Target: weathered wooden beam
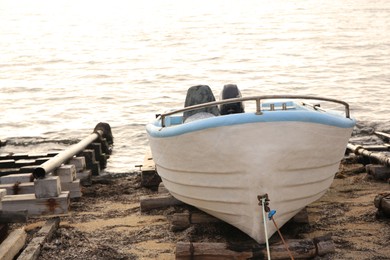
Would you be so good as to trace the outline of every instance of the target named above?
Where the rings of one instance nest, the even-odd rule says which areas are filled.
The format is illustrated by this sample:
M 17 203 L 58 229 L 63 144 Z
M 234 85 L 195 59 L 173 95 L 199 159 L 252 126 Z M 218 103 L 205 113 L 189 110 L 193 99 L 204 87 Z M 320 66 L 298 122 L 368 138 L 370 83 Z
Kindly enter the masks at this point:
M 35 189 L 34 184 L 33 182 L 27 182 L 29 183 L 24 183 L 6 184 L 0 184 L 0 189 L 5 189 L 7 193 L 7 195 L 13 195 L 26 194 L 35 193 Z
M 266 249 L 263 245 L 255 244 L 250 245 L 237 243 L 233 245 L 224 243 L 202 243 L 180 242 L 176 244 L 176 250 L 175 255 L 177 260 L 210 259 L 216 260 L 233 259 L 243 260 L 250 259 L 267 259 L 267 253 Z M 305 259 L 312 258 L 318 255 L 322 256 L 326 254 L 335 252 L 335 248 L 333 242 L 329 236 L 327 237 L 317 238 L 312 240 L 310 239 L 294 239 L 286 240 L 290 251 L 295 259 Z M 271 259 L 290 259 L 290 255 L 282 243 L 279 243 L 270 245 L 270 253 Z
M 141 167 L 141 184 L 143 187 L 152 188 L 157 188 L 158 186 L 161 182 L 161 177 L 158 175 L 155 164 L 153 160 L 152 155 L 150 150 L 148 150 L 148 151 L 145 155 L 143 164 Z
M 39 199 L 35 197 L 35 194 L 13 195 L 10 196 L 8 195 L 3 198 L 2 203 L 3 210 L 8 211 L 13 211 L 28 210 L 28 216 L 37 215 L 45 215 L 64 214 L 68 213 L 70 203 L 69 192 L 64 190 L 58 197 L 48 198 L 41 198 Z
M 104 154 L 102 150 L 102 146 L 101 143 L 99 143 L 93 142 L 95 143 L 91 143 L 87 148 L 87 149 L 91 149 L 95 151 L 95 159 L 99 162 L 100 168 L 101 169 L 102 169 L 106 168 L 107 162 L 107 158 L 106 154 Z
M 26 223 L 27 221 L 27 210 L 15 211 L 4 211 L 0 210 L 0 224 L 9 223 Z
M 44 226 L 36 233 L 34 237 L 23 251 L 19 257 L 18 256 L 18 260 L 34 260 L 38 259 L 43 244 L 50 241 L 53 235 L 58 228 L 59 227 L 60 219 L 59 217 L 55 217 L 57 218 L 50 219 L 46 222 Z
M 0 177 L 0 183 L 3 184 L 14 184 L 18 182 L 21 183 L 31 182 L 33 181 L 33 177 L 32 173 L 25 173 L 21 174 L 12 174 Z
M 161 194 L 167 194 L 169 193 L 168 188 L 167 190 L 165 186 L 162 181 L 158 186 L 158 193 Z
M 91 149 L 86 149 L 77 155 L 80 156 L 81 156 L 85 158 L 86 166 L 86 168 L 91 170 L 93 176 L 98 176 L 100 173 L 100 164 L 96 161 L 95 156 L 95 151 Z
M 189 227 L 193 224 L 194 224 L 217 223 L 222 221 L 206 213 L 200 211 L 198 212 L 192 212 L 176 213 L 174 214 L 170 217 L 171 225 L 170 229 L 175 232 L 176 231 L 180 231 L 185 229 Z
M 17 229 L 12 232 L 11 233 L 0 245 L 0 259 L 3 260 L 13 260 L 14 258 L 24 246 L 26 241 L 27 235 L 24 229 L 22 227 L 21 229 Z
M 15 166 L 15 160 L 11 159 L 1 159 L 0 162 L 0 168 L 14 168 Z
M 169 195 L 149 196 L 142 196 L 140 199 L 140 207 L 141 213 L 142 213 L 155 209 L 167 208 L 167 207 L 179 205 L 183 205 L 184 203 L 176 199 L 172 196 L 168 194 Z

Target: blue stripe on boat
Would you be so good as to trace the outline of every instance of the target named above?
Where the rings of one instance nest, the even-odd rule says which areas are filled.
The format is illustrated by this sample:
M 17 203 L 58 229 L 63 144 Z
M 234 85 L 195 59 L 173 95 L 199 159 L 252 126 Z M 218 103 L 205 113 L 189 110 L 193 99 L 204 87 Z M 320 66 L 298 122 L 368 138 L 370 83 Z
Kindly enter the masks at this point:
M 157 120 L 147 125 L 146 128 L 147 132 L 153 137 L 170 137 L 210 128 L 242 124 L 264 122 L 300 122 L 321 124 L 343 128 L 349 128 L 354 127 L 355 123 L 356 123 L 354 119 L 347 118 L 341 115 L 320 111 L 316 111 L 304 109 L 290 109 L 292 110 L 269 111 L 263 111 L 263 114 L 257 115 L 254 113 L 243 113 L 212 117 L 181 124 L 174 124 L 182 117 L 172 117 L 172 125 L 163 128 L 161 126 L 161 120 Z M 169 125 L 170 117 L 166 117 L 166 121 Z

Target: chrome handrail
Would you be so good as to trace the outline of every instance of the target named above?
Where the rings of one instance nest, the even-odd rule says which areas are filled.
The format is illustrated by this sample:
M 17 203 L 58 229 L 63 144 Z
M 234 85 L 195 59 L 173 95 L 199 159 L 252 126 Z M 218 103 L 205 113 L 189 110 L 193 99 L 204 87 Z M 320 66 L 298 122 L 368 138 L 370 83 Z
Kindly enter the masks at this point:
M 289 95 L 265 95 L 261 96 L 255 96 L 235 98 L 199 104 L 168 112 L 158 115 L 161 119 L 161 123 L 162 127 L 165 127 L 165 117 L 175 114 L 193 110 L 209 107 L 217 105 L 248 101 L 255 100 L 256 102 L 256 115 L 262 115 L 261 108 L 261 101 L 268 99 L 306 99 L 324 101 L 332 102 L 344 105 L 345 109 L 346 118 L 350 118 L 349 104 L 343 101 L 335 99 L 329 98 L 311 96 Z

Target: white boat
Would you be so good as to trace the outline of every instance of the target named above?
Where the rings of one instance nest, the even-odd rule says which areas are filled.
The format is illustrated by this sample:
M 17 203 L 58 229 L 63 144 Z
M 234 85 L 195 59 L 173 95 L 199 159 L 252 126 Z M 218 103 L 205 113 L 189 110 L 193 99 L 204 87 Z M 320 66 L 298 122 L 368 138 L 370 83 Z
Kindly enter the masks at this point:
M 330 186 L 337 171 L 356 121 L 350 118 L 349 105 L 343 101 L 319 97 L 287 95 L 242 97 L 238 97 L 194 105 L 159 115 L 157 119 L 146 126 L 150 146 L 157 170 L 165 186 L 175 198 L 195 207 L 232 225 L 243 231 L 259 243 L 266 242 L 262 211 L 257 197 L 267 193 L 270 200 L 270 208 L 276 210 L 274 218 L 279 228 L 306 206 L 320 198 Z M 240 104 L 250 102 L 255 110 L 223 115 L 214 112 L 218 105 L 221 112 L 224 106 L 244 107 Z M 307 100 L 334 104 L 342 107 L 342 111 L 325 111 L 318 105 L 312 105 L 302 102 Z M 277 231 L 272 221 L 266 221 L 269 237 Z M 189 110 L 191 115 L 196 120 L 187 120 Z

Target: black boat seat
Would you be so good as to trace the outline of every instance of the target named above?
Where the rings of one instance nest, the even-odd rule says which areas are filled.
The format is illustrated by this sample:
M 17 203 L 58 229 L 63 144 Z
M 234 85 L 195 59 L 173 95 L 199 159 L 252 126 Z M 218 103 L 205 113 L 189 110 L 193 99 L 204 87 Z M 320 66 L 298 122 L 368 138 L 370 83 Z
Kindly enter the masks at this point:
M 223 90 L 222 90 L 220 99 L 223 100 L 234 98 L 239 98 L 241 97 L 241 93 L 236 84 L 228 84 L 223 86 Z M 235 102 L 237 103 L 224 104 L 220 105 L 220 114 L 223 115 L 238 113 L 243 113 L 244 111 L 244 106 L 242 102 Z
M 199 104 L 215 101 L 215 98 L 209 86 L 205 85 L 196 85 L 198 86 L 193 86 L 188 89 L 186 98 L 184 106 L 186 107 Z M 188 111 L 183 112 L 183 122 L 185 122 L 188 118 L 193 116 L 199 113 L 195 118 L 198 119 L 212 116 L 216 116 L 220 115 L 217 105 L 214 106 Z

